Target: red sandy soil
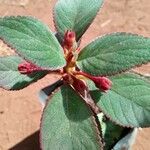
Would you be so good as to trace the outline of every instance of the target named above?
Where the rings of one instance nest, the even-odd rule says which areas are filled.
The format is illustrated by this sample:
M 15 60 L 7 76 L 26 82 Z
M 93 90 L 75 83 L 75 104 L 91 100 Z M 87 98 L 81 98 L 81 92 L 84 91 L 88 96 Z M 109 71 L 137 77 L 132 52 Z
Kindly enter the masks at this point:
M 41 113 L 42 108 L 38 100 L 37 94 L 40 88 L 54 82 L 58 78 L 55 74 L 50 77 L 48 76 L 34 84 L 30 85 L 29 87 L 19 91 L 15 92 L 11 92 L 0 89 L 0 150 L 9 150 L 7 149 L 16 150 L 38 150 L 38 133 L 36 132 L 39 128 Z M 100 12 L 94 22 L 84 36 L 82 42 L 82 46 L 88 42 L 95 37 L 104 34 L 116 31 L 130 32 L 135 33 L 141 34 L 145 36 L 150 36 L 150 0 L 106 0 L 105 4 Z M 29 15 L 34 16 L 40 19 L 51 27 L 54 32 L 52 13 L 52 9 L 55 2 L 54 0 L 4 0 L 0 0 L 0 16 L 13 15 Z M 150 137 L 150 129 L 144 129 L 140 130 L 135 144 L 133 150 L 149 150 L 150 148 L 149 135 Z M 6 46 L 0 42 L 0 55 L 9 55 L 11 51 L 6 51 Z M 136 70 L 145 73 L 150 73 L 150 65 L 146 65 Z

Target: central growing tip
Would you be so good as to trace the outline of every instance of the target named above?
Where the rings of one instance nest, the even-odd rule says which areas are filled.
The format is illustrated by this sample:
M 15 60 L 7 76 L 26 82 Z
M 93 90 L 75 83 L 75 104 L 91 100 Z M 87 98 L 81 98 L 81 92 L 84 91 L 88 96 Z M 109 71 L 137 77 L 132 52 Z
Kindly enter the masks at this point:
M 64 37 L 63 45 L 62 46 L 64 51 L 64 55 L 67 63 L 65 67 L 63 69 L 63 79 L 68 82 L 68 83 L 73 85 L 75 89 L 79 91 L 82 88 L 86 87 L 86 84 L 84 80 L 85 79 L 87 78 L 91 80 L 95 83 L 95 86 L 104 92 L 105 92 L 111 88 L 112 84 L 112 83 L 108 78 L 104 77 L 96 77 L 83 72 L 78 69 L 76 65 L 76 61 L 78 57 L 79 51 L 80 53 L 80 47 L 79 49 L 78 44 L 76 40 L 76 36 L 75 32 L 71 31 L 68 30 L 65 34 Z

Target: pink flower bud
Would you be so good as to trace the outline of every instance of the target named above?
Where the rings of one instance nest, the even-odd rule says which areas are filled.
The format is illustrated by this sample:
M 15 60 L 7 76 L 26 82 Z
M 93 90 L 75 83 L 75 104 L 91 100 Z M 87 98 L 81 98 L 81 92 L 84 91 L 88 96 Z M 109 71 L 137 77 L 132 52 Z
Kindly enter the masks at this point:
M 100 89 L 104 92 L 105 92 L 111 88 L 112 84 L 112 83 L 108 78 L 100 76 L 101 77 L 96 77 L 80 71 L 78 72 L 73 73 L 77 75 L 82 75 L 88 78 L 94 82 L 96 87 Z
M 112 83 L 108 78 L 104 77 L 94 77 L 92 78 L 91 78 L 95 84 L 97 88 L 98 88 L 105 92 L 111 88 L 112 84 Z
M 70 49 L 73 45 L 75 41 L 76 43 L 76 37 L 75 32 L 71 31 L 68 30 L 65 34 L 64 37 L 64 41 L 63 46 L 67 48 L 68 49 Z
M 21 74 L 29 74 L 33 72 L 34 71 L 38 71 L 39 69 L 39 67 L 38 67 L 33 64 L 28 62 L 23 62 L 25 63 L 22 63 L 18 65 L 18 69 Z

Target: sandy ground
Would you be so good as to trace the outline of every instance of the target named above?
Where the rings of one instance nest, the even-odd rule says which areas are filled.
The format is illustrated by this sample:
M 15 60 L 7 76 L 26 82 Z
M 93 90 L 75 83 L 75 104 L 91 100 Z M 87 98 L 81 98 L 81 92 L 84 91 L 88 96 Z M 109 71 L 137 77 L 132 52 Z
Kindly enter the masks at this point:
M 46 76 L 46 78 L 39 81 L 20 91 L 15 92 L 11 92 L 0 89 L 0 150 L 9 150 L 7 149 L 16 150 L 38 150 L 38 132 L 40 120 L 41 112 L 42 108 L 37 98 L 37 94 L 40 88 L 45 86 L 55 81 L 58 78 L 55 74 L 50 76 Z M 106 0 L 105 4 L 100 12 L 94 22 L 84 36 L 82 42 L 82 46 L 86 44 L 92 39 L 97 36 L 108 33 L 116 31 L 122 31 L 136 33 L 141 34 L 145 36 L 150 36 L 150 0 Z M 50 28 L 54 31 L 52 15 L 52 9 L 55 2 L 54 0 L 49 1 L 47 0 L 0 0 L 0 16 L 13 15 L 29 15 L 37 17 L 50 26 Z M 140 130 L 133 150 L 150 150 L 150 129 L 144 129 Z M 5 55 L 10 54 L 10 50 L 6 52 L 6 46 L 0 41 L 0 55 Z M 145 73 L 150 73 L 150 65 L 146 65 L 135 70 Z

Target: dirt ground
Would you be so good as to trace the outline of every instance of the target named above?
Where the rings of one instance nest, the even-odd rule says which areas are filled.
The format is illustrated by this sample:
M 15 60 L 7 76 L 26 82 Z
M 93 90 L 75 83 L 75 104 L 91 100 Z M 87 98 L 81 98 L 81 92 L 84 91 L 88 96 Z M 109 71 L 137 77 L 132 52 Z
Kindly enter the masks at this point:
M 0 150 L 9 150 L 7 149 L 16 150 L 38 150 L 38 132 L 40 120 L 41 112 L 42 109 L 40 103 L 39 103 L 37 94 L 40 88 L 45 86 L 57 80 L 58 76 L 52 75 L 41 80 L 36 83 L 31 85 L 27 88 L 16 92 L 11 92 L 0 89 Z M 94 22 L 84 36 L 82 42 L 82 46 L 88 42 L 95 37 L 107 33 L 119 31 L 136 33 L 141 34 L 145 36 L 150 36 L 150 0 L 106 0 L 105 4 L 100 12 Z M 48 25 L 54 31 L 52 15 L 52 9 L 55 2 L 54 0 L 0 0 L 0 16 L 15 15 L 29 15 L 34 16 L 40 19 Z M 150 150 L 150 129 L 143 129 L 140 130 L 135 144 L 133 150 Z M 5 55 L 10 54 L 10 50 L 8 51 L 7 47 L 0 41 L 0 55 Z M 150 73 L 150 64 L 136 69 L 138 71 L 146 74 Z

